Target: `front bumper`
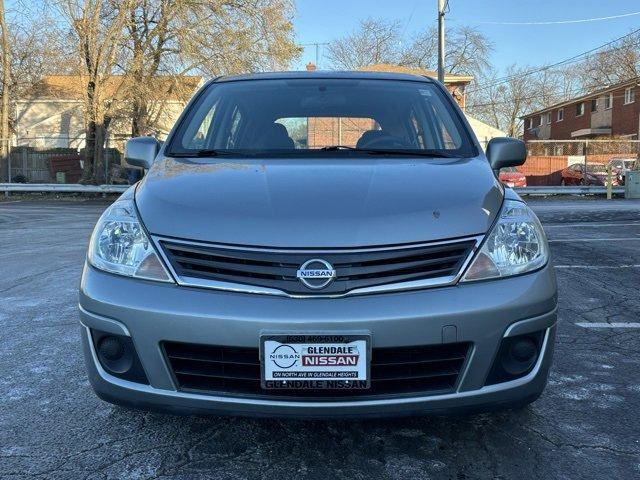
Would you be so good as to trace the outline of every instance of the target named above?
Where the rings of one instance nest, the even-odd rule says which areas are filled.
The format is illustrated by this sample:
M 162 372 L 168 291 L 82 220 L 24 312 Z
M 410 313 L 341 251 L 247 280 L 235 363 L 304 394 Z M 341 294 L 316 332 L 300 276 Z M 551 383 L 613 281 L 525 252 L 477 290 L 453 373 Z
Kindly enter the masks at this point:
M 552 267 L 546 267 L 537 272 L 513 278 L 414 291 L 339 298 L 300 299 L 217 291 L 150 282 L 116 276 L 85 266 L 80 289 L 80 315 L 83 328 L 83 342 L 90 381 L 97 394 L 106 401 L 144 408 L 186 413 L 214 413 L 238 415 L 330 417 L 341 416 L 365 416 L 459 412 L 505 406 L 535 399 L 545 387 L 552 358 L 555 333 L 557 296 L 555 276 Z M 169 341 L 256 348 L 261 330 L 322 331 L 349 330 L 370 330 L 374 347 L 395 347 L 453 342 L 472 342 L 473 347 L 456 388 L 453 393 L 377 399 L 341 399 L 336 401 L 276 400 L 235 396 L 218 396 L 178 391 L 160 346 L 161 341 Z M 502 337 L 545 331 L 541 353 L 532 371 L 525 376 L 511 381 L 484 386 Z M 89 335 L 89 328 L 131 337 L 149 382 L 145 385 L 120 379 L 109 374 L 101 367 Z

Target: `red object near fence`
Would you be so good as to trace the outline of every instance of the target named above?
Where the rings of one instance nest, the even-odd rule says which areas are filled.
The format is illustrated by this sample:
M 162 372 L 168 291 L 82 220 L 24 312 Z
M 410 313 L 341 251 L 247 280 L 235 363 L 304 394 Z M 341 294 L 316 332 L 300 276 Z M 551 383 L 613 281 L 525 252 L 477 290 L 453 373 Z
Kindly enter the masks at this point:
M 523 165 L 517 168 L 527 177 L 527 186 L 549 186 L 560 185 L 561 181 L 561 173 L 563 169 L 567 167 L 567 156 L 530 156 Z
M 525 163 L 517 169 L 526 176 L 528 186 L 557 186 L 561 185 L 562 179 L 562 171 L 572 164 L 585 162 L 578 156 L 574 156 L 570 159 L 569 155 L 543 156 L 534 155 L 528 156 Z M 612 154 L 587 154 L 587 164 L 605 164 L 609 161 L 614 158 L 620 157 L 620 154 L 610 153 Z
M 64 172 L 66 177 L 65 182 L 68 183 L 78 183 L 82 175 L 82 167 L 81 162 L 82 158 L 78 155 L 61 155 L 59 156 L 53 156 L 48 158 L 48 162 L 52 178 L 55 182 L 57 172 Z

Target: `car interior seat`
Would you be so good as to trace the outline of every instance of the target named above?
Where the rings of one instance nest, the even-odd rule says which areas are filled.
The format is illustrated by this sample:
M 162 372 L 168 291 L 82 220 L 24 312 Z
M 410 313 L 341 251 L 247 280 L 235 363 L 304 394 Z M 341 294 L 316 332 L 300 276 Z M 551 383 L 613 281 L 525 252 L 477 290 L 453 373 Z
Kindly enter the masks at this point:
M 267 127 L 257 143 L 257 146 L 262 149 L 294 149 L 295 147 L 294 141 L 291 139 L 285 126 L 279 123 L 271 123 Z
M 356 144 L 356 148 L 367 148 L 368 144 L 369 144 L 379 139 L 389 137 L 389 134 L 381 130 L 369 130 L 364 132 L 357 142 Z

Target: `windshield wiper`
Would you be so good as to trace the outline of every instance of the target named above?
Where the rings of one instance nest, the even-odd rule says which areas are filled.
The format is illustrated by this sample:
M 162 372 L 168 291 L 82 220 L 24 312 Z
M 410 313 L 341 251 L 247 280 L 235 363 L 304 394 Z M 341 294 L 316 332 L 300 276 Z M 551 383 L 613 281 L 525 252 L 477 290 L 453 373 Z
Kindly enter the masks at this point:
M 396 155 L 419 156 L 434 158 L 438 157 L 449 158 L 457 158 L 458 156 L 439 150 L 405 150 L 383 149 L 378 149 L 360 148 L 343 145 L 334 145 L 320 148 L 323 151 L 330 151 L 347 150 L 359 152 L 372 155 Z
M 360 148 L 343 145 L 334 145 L 332 146 L 326 146 L 319 149 L 321 151 L 335 151 L 344 150 L 357 152 L 369 155 L 398 155 L 418 157 L 440 158 L 457 158 L 459 157 L 441 150 L 406 150 L 378 149 Z M 181 152 L 168 152 L 166 155 L 170 157 L 182 158 L 189 157 L 204 157 L 233 156 L 246 157 L 256 155 L 254 154 L 250 155 L 236 151 L 209 149 L 196 150 Z
M 349 150 L 352 150 L 359 151 L 361 150 L 357 148 L 344 145 L 334 145 L 332 146 L 326 146 L 319 149 L 319 150 L 326 151 Z

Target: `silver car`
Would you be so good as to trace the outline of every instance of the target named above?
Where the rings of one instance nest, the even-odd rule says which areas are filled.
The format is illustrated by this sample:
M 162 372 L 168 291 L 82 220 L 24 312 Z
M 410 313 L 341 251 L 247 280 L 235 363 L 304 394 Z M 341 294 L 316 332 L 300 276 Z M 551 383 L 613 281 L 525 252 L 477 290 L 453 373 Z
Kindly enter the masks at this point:
M 129 140 L 124 157 L 131 164 L 148 169 L 148 173 L 105 211 L 92 234 L 81 282 L 79 306 L 88 376 L 97 395 L 108 402 L 162 411 L 243 415 L 325 417 L 461 412 L 523 406 L 535 400 L 544 389 L 552 360 L 556 323 L 557 287 L 546 238 L 537 217 L 513 190 L 504 187 L 495 176 L 500 168 L 523 164 L 527 153 L 518 139 L 492 139 L 485 156 L 462 113 L 443 86 L 428 78 L 391 73 L 301 72 L 222 77 L 209 82 L 194 96 L 164 144 L 148 137 Z

